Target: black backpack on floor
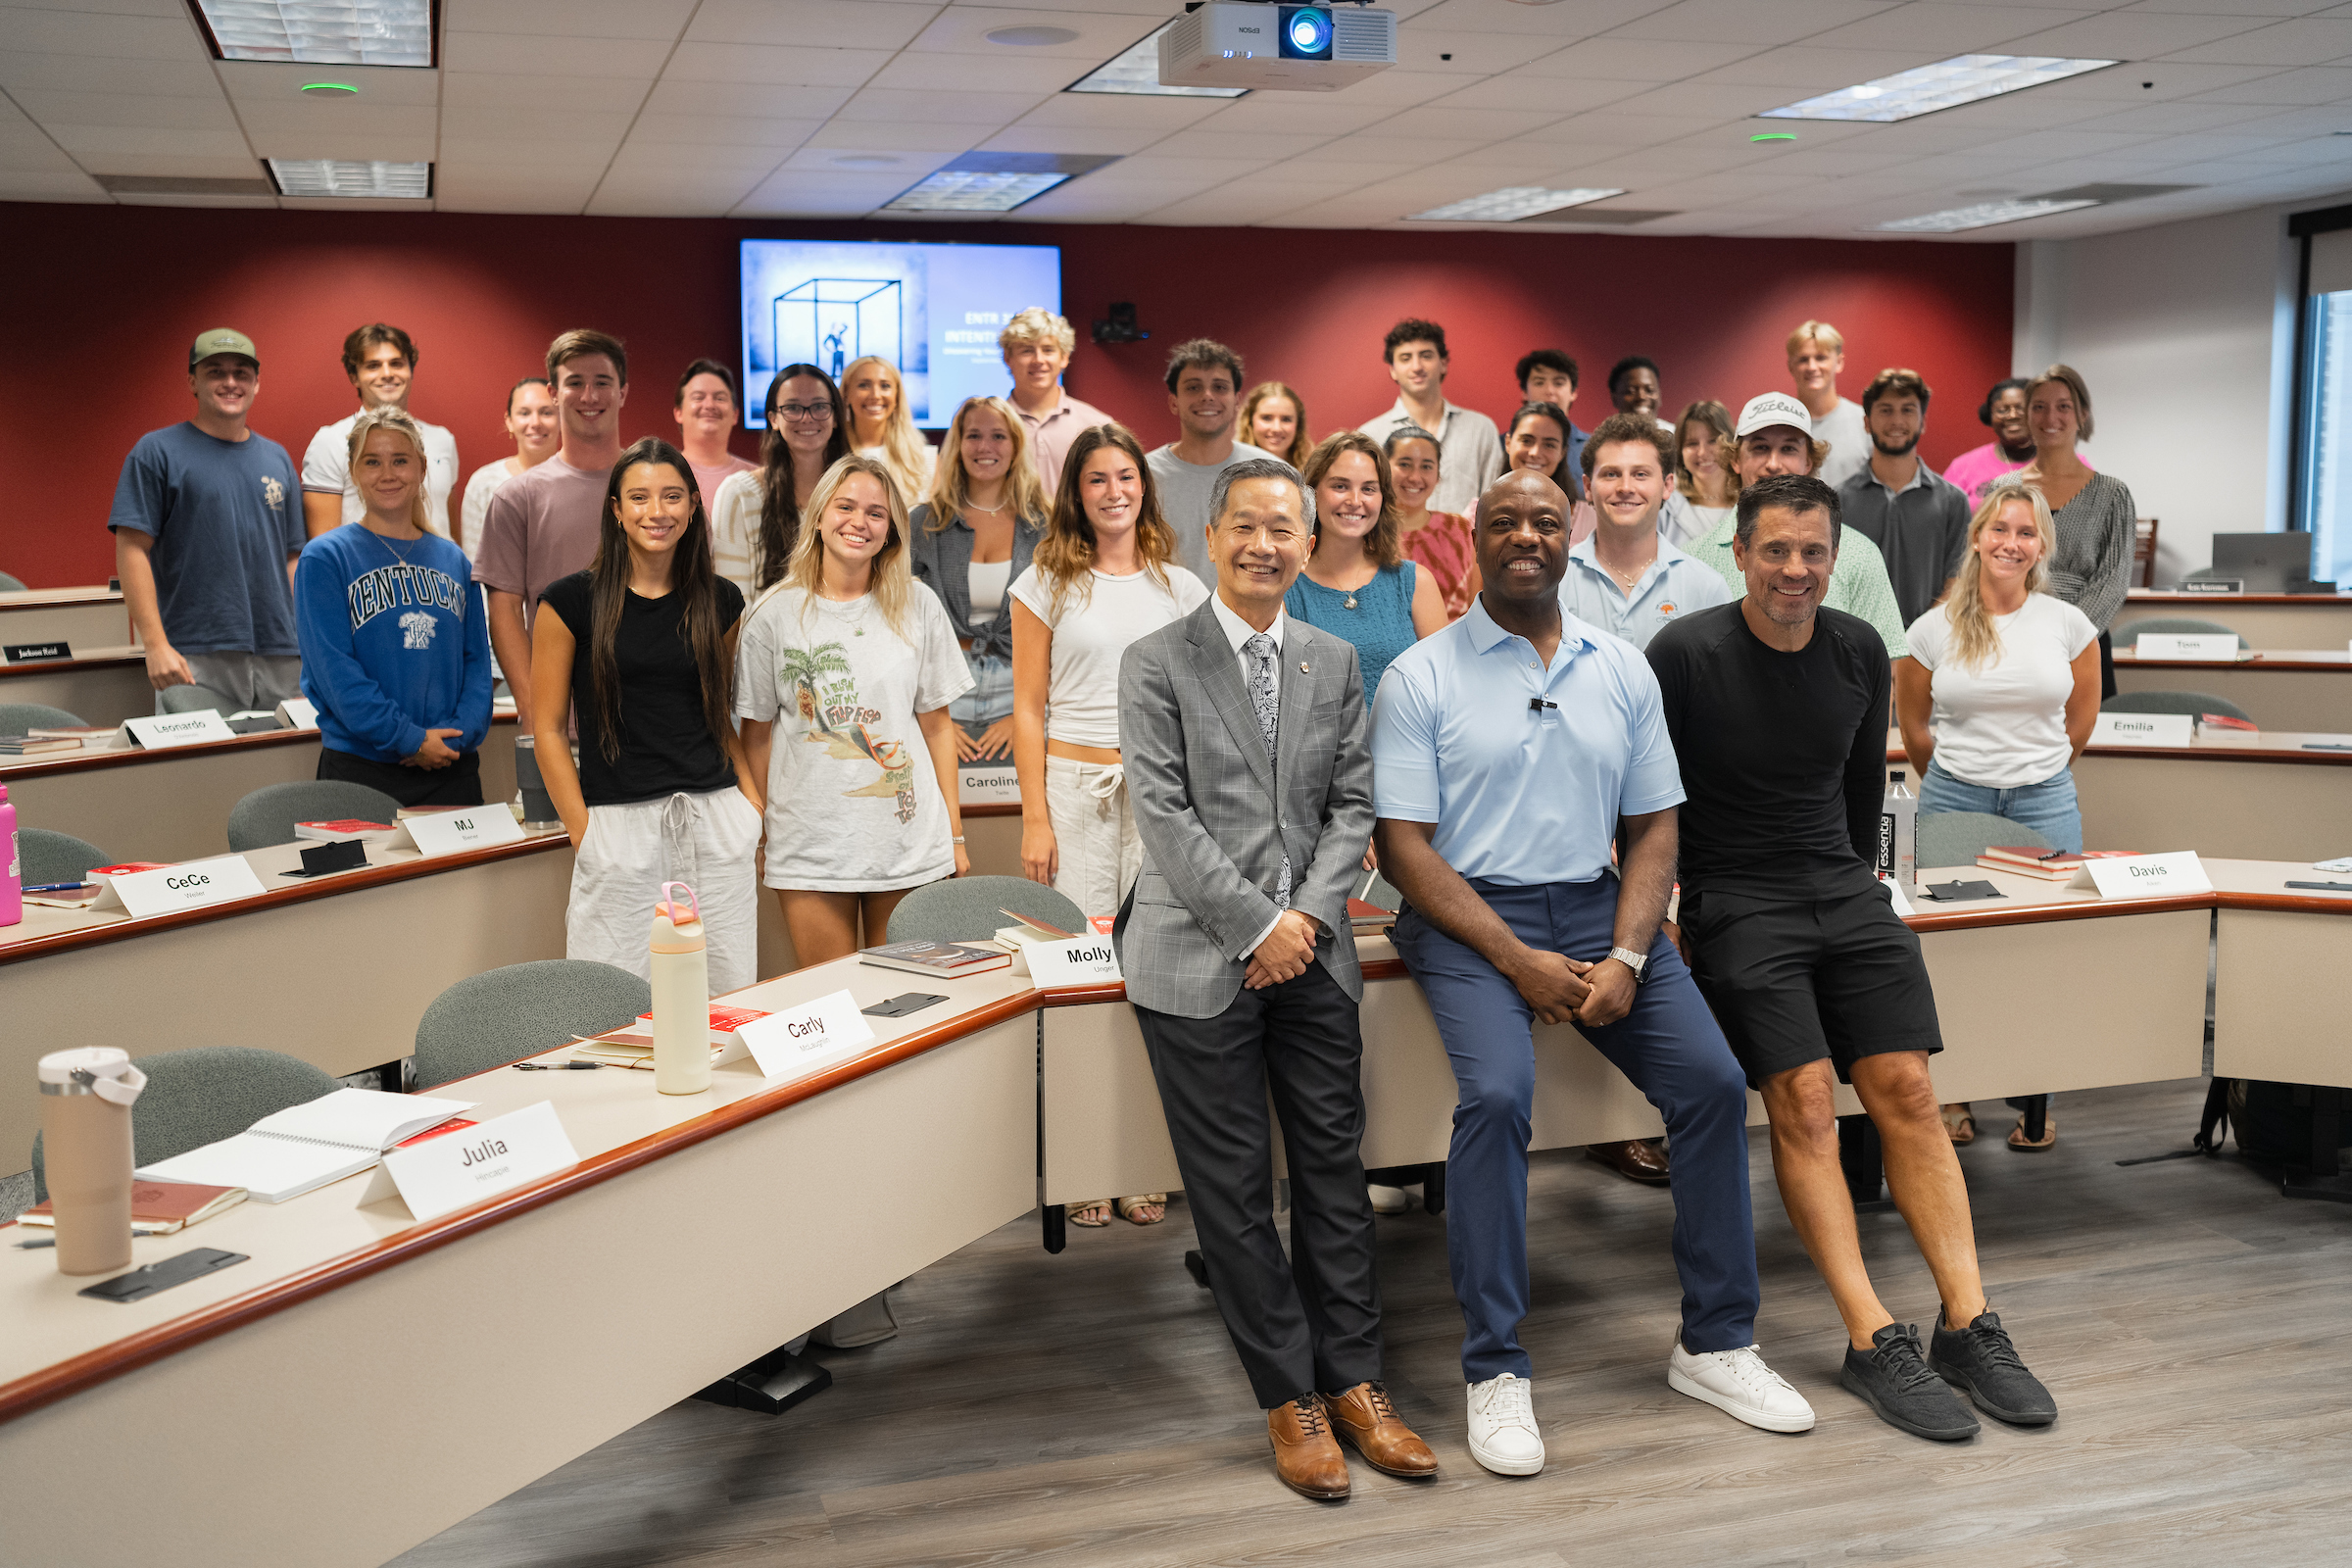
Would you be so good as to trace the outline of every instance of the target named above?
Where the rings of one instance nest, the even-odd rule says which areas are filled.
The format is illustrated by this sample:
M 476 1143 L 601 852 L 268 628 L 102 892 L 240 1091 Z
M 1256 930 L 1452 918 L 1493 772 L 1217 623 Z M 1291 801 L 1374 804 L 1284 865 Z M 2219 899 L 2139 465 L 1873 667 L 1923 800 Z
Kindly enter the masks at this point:
M 2219 1126 L 2225 1115 L 2241 1154 L 2256 1163 L 2299 1168 L 2308 1163 L 2313 1142 L 2313 1089 L 2309 1086 L 2255 1080 L 2217 1079 L 2211 1084 L 2197 1145 L 2208 1152 L 2219 1149 Z M 2341 1108 L 2334 1148 L 2352 1147 L 2352 1102 Z

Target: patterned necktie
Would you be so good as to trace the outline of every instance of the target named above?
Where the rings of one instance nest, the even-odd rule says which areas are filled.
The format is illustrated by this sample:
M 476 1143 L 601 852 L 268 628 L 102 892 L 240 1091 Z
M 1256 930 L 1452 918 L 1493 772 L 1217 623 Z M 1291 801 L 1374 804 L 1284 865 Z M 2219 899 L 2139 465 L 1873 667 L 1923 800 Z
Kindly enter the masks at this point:
M 1269 635 L 1261 633 L 1250 637 L 1242 647 L 1250 660 L 1250 691 L 1264 740 L 1270 768 L 1277 759 L 1277 732 L 1279 702 L 1275 671 L 1277 645 Z M 1278 907 L 1287 909 L 1290 906 L 1293 881 L 1292 865 L 1286 852 L 1281 865 L 1277 887 L 1272 896 Z

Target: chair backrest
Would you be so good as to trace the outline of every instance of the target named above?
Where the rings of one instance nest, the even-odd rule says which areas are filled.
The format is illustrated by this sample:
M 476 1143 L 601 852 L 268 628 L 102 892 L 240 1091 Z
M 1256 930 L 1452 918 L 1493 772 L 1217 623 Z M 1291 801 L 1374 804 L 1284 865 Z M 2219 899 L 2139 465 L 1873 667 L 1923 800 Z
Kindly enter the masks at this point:
M 0 571 L 0 592 L 26 592 L 26 585 L 23 581 L 4 571 Z
M 245 796 L 232 808 L 225 829 L 230 850 L 240 853 L 295 841 L 295 823 L 308 820 L 355 819 L 394 823 L 400 806 L 394 798 L 368 786 L 350 781 L 314 779 L 268 785 Z
M 460 980 L 429 1004 L 416 1029 L 415 1044 L 415 1084 L 419 1091 L 549 1051 L 578 1036 L 598 1034 L 626 1025 L 652 1007 L 648 982 L 615 966 L 590 960 L 549 959 L 511 965 Z
M 335 1079 L 317 1065 L 278 1053 L 247 1047 L 199 1047 L 138 1058 L 133 1063 L 148 1075 L 149 1083 L 132 1108 L 134 1161 L 144 1166 L 241 1133 L 263 1117 L 335 1091 Z M 32 1152 L 36 1202 L 47 1197 L 41 1139 L 36 1136 Z
M 2150 616 L 2138 618 L 2115 627 L 2111 638 L 2117 648 L 2131 648 L 2140 633 L 2193 635 L 2233 635 L 2241 651 L 2252 646 L 2245 637 L 2227 625 L 2214 621 L 2190 616 Z
M 2133 586 L 2151 587 L 2157 559 L 2157 547 L 2160 519 L 2149 517 L 2135 518 L 2133 558 Z
M 156 699 L 159 712 L 170 714 L 192 712 L 211 710 L 224 716 L 239 710 L 237 704 L 225 696 L 202 685 L 182 683 L 164 688 Z
M 1014 876 L 967 876 L 931 883 L 908 894 L 893 910 L 887 929 L 887 941 L 966 941 L 984 939 L 1011 923 L 1000 910 L 1007 908 L 1075 934 L 1089 931 L 1085 916 L 1071 900 L 1048 886 Z
M 1916 865 L 1921 869 L 1973 865 L 1983 850 L 1993 845 L 2052 848 L 2049 840 L 2037 830 L 1996 814 L 1972 812 L 1922 812 L 1916 819 Z
M 0 733 L 22 735 L 33 727 L 83 727 L 83 719 L 70 711 L 47 705 L 35 703 L 0 703 Z
M 76 880 L 89 870 L 113 863 L 112 858 L 97 847 L 69 834 L 36 827 L 19 828 L 19 845 L 23 882 L 27 885 Z
M 2254 723 L 2253 716 L 2239 706 L 2218 695 L 2188 691 L 2133 691 L 2120 693 L 2100 703 L 2101 711 L 2201 715 L 2210 713 Z

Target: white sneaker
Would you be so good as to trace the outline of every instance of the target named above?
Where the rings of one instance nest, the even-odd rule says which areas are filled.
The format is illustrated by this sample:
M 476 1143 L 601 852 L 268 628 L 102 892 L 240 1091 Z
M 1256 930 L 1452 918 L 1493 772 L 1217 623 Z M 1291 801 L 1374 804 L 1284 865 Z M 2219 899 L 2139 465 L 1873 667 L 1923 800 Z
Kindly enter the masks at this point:
M 1688 1351 L 1678 1340 L 1670 1355 L 1667 1380 L 1672 1390 L 1720 1408 L 1740 1421 L 1767 1431 L 1793 1433 L 1810 1430 L 1815 1424 L 1815 1412 L 1801 1395 L 1766 1365 L 1755 1347 L 1695 1354 Z
M 1507 1372 L 1488 1381 L 1467 1386 L 1468 1445 L 1479 1464 L 1494 1473 L 1514 1476 L 1538 1474 L 1544 1466 L 1546 1454 L 1532 1408 L 1532 1383 Z
M 1392 1215 L 1405 1213 L 1409 1206 L 1409 1196 L 1404 1188 L 1366 1183 L 1372 1208 L 1376 1214 Z

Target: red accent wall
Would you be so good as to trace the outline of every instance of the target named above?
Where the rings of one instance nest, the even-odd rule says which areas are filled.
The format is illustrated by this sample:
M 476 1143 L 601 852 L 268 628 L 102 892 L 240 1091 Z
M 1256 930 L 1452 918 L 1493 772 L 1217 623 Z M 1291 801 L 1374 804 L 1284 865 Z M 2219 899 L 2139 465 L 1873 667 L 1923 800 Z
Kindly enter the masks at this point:
M 696 355 L 736 361 L 737 242 L 744 237 L 911 238 L 1063 246 L 1064 309 L 1081 335 L 1067 386 L 1159 444 L 1175 434 L 1160 374 L 1166 348 L 1196 334 L 1221 338 L 1244 356 L 1252 379 L 1284 379 L 1301 391 L 1316 435 L 1378 414 L 1395 400 L 1381 361 L 1381 334 L 1400 316 L 1428 316 L 1448 330 L 1452 400 L 1503 418 L 1518 400 L 1511 368 L 1527 348 L 1558 345 L 1580 360 L 1588 382 L 1571 415 L 1588 429 L 1607 413 L 1602 377 L 1618 356 L 1642 353 L 1661 364 L 1669 415 L 1696 397 L 1740 401 L 1788 383 L 1782 344 L 1789 327 L 1809 317 L 1833 321 L 1847 337 L 1849 397 L 1882 366 L 1909 365 L 1940 391 L 1922 451 L 1936 466 L 1985 438 L 1973 414 L 1985 388 L 2010 369 L 2011 246 L 1539 234 L 592 219 L 495 215 L 335 213 L 0 204 L 0 297 L 11 302 L 14 371 L 0 380 L 0 461 L 17 479 L 0 527 L 0 567 L 39 587 L 104 582 L 114 560 L 105 522 L 122 457 L 139 433 L 186 416 L 185 345 L 201 330 L 226 324 L 253 336 L 265 360 L 254 426 L 300 456 L 313 431 L 355 406 L 338 361 L 343 334 L 371 318 L 402 324 L 419 344 L 416 412 L 454 430 L 467 471 L 509 450 L 499 421 L 507 387 L 539 368 L 546 342 L 564 327 L 596 325 L 627 341 L 634 384 L 623 435 L 676 434 L 668 401 L 677 371 Z M 1086 331 L 1112 299 L 1134 300 L 1151 342 L 1099 349 Z

